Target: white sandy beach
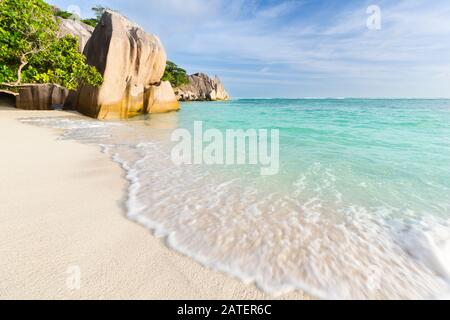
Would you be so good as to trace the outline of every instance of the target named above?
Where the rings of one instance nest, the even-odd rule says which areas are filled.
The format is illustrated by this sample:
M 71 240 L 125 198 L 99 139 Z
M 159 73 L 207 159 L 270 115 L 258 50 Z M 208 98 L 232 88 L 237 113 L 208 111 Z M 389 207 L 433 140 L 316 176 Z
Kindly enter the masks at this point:
M 71 141 L 57 140 L 60 134 L 57 130 L 36 127 L 20 123 L 17 119 L 35 116 L 61 116 L 67 113 L 54 111 L 22 111 L 0 107 L 0 299 L 272 299 L 252 285 L 246 285 L 224 274 L 207 269 L 192 260 L 169 249 L 146 229 L 126 219 L 122 205 L 127 184 L 122 169 L 97 148 Z M 79 267 L 81 272 L 80 290 L 71 290 L 66 284 L 70 267 Z M 280 298 L 299 299 L 307 298 L 301 293 L 295 293 Z

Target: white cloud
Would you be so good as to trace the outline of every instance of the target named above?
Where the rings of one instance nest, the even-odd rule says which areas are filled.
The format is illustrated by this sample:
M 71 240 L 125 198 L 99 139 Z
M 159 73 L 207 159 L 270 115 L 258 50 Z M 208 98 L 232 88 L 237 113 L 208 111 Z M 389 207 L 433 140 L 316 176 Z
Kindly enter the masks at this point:
M 262 18 L 277 18 L 284 15 L 289 13 L 292 10 L 302 5 L 302 2 L 292 0 L 290 1 L 282 2 L 278 4 L 268 8 L 265 8 L 261 10 L 257 13 L 258 16 Z

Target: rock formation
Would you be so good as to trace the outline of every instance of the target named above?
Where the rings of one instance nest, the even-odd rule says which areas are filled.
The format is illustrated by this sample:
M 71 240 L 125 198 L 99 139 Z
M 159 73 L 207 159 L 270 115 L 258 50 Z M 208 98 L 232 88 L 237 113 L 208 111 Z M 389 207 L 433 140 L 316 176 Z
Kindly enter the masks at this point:
M 220 80 L 216 75 L 214 79 L 209 78 L 206 74 L 201 73 L 197 73 L 189 76 L 189 83 L 185 85 L 175 88 L 175 93 L 177 97 L 180 101 L 214 101 L 229 100 L 230 96 L 229 96 Z
M 152 96 L 158 96 L 159 101 L 165 101 L 152 108 L 161 111 L 162 106 L 174 107 L 169 102 L 171 97 L 162 97 L 162 92 L 168 92 L 169 90 L 154 89 L 159 86 L 165 69 L 166 61 L 166 53 L 158 37 L 145 33 L 142 29 L 119 14 L 111 11 L 106 11 L 93 33 L 84 50 L 84 54 L 87 58 L 87 63 L 97 68 L 104 78 L 103 85 L 99 88 L 81 84 L 77 92 L 71 96 L 70 102 L 77 111 L 89 116 L 101 119 L 124 119 L 144 113 L 155 104 L 147 99 Z
M 145 109 L 147 113 L 161 113 L 173 111 L 176 111 L 180 109 L 180 104 L 177 99 L 175 95 L 174 91 L 169 81 L 164 81 L 158 86 L 151 86 L 146 92 L 145 105 Z
M 77 37 L 79 41 L 79 51 L 82 53 L 88 41 L 92 35 L 94 28 L 78 20 L 74 19 L 68 19 L 58 18 L 59 27 L 58 34 L 59 37 L 63 37 L 67 35 L 71 35 Z
M 2 107 L 6 107 L 15 108 L 16 106 L 16 98 L 18 94 L 18 93 L 7 90 L 0 89 L 0 106 Z
M 22 84 L 24 85 L 9 86 L 11 91 L 3 91 L 3 93 L 9 93 L 10 97 L 15 96 L 15 107 L 20 109 L 29 110 L 50 110 L 63 105 L 69 93 L 67 89 L 61 86 L 53 84 Z

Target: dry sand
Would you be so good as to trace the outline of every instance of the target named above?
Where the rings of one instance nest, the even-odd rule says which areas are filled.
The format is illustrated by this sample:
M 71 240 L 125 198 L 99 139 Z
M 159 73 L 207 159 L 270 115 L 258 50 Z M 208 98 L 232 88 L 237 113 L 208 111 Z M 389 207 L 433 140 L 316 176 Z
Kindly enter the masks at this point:
M 64 116 L 68 113 L 53 111 L 21 111 L 14 109 L 0 108 L 0 299 L 272 299 L 252 285 L 246 285 L 224 274 L 207 269 L 194 261 L 167 248 L 161 240 L 151 235 L 149 231 L 125 218 L 123 204 L 127 183 L 121 168 L 95 147 L 71 141 L 57 140 L 60 134 L 57 130 L 36 127 L 20 123 L 17 119 L 37 116 Z M 301 292 L 278 298 L 300 299 L 307 298 Z M 72 288 L 66 284 L 76 285 L 76 274 L 80 271 L 80 289 Z

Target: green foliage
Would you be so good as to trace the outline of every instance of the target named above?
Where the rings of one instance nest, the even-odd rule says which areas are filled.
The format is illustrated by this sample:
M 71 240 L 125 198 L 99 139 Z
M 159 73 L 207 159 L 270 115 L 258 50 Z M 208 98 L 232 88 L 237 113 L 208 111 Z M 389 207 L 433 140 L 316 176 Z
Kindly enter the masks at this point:
M 76 18 L 80 20 L 84 23 L 90 26 L 95 28 L 100 20 L 102 15 L 106 9 L 100 6 L 97 6 L 91 9 L 95 12 L 95 18 L 82 19 L 79 17 L 69 12 L 65 11 L 62 10 L 56 7 L 53 8 L 54 12 L 55 17 L 60 17 L 64 19 L 70 19 L 75 17 Z
M 16 75 L 11 68 L 3 64 L 0 64 L 0 84 L 3 83 L 10 83 L 16 81 Z
M 108 8 L 106 8 L 98 5 L 92 8 L 92 10 L 95 14 L 95 18 L 85 19 L 82 20 L 82 22 L 95 28 L 99 22 L 100 22 L 101 18 L 106 10 L 111 10 Z
M 64 19 L 69 19 L 73 17 L 73 14 L 69 12 L 61 10 L 57 8 L 55 8 L 55 16 L 60 17 Z
M 95 68 L 87 65 L 85 58 L 78 50 L 78 39 L 69 35 L 58 40 L 57 35 L 58 26 L 51 7 L 42 0 L 0 0 L 0 82 L 10 83 L 15 81 L 18 85 L 23 80 L 30 83 L 53 83 L 65 86 L 69 89 L 76 89 L 80 81 L 96 86 L 102 85 L 102 77 Z
M 104 12 L 108 8 L 104 8 L 100 6 L 97 6 L 91 9 L 95 12 L 95 18 L 82 19 L 79 17 L 69 12 L 65 11 L 62 10 L 56 7 L 53 8 L 54 14 L 57 18 L 58 17 L 65 19 L 70 19 L 75 17 L 76 18 L 80 20 L 84 23 L 94 28 L 96 27 L 100 20 Z
M 37 52 L 45 50 L 46 46 L 56 38 L 57 25 L 53 17 L 53 13 L 50 6 L 41 0 L 2 0 L 0 3 L 0 60 L 1 64 L 17 66 L 26 62 L 29 56 Z
M 167 61 L 166 67 L 164 75 L 162 79 L 164 81 L 169 81 L 174 88 L 186 84 L 190 83 L 189 82 L 187 74 L 185 70 L 179 67 L 174 63 L 170 61 Z
M 98 23 L 105 12 L 106 10 L 110 10 L 111 9 L 98 5 L 92 8 L 92 10 L 94 13 L 97 21 Z
M 30 67 L 24 71 L 24 79 L 29 82 L 48 83 L 55 83 L 60 84 L 72 90 L 77 88 L 79 81 L 95 86 L 102 85 L 102 77 L 95 68 L 86 64 L 85 57 L 78 52 L 78 38 L 68 35 L 51 44 L 47 51 L 34 55 L 30 60 Z M 52 59 L 47 59 L 49 54 Z
M 99 21 L 95 18 L 90 18 L 92 19 L 86 19 L 80 20 L 84 23 L 94 28 L 96 27 Z

